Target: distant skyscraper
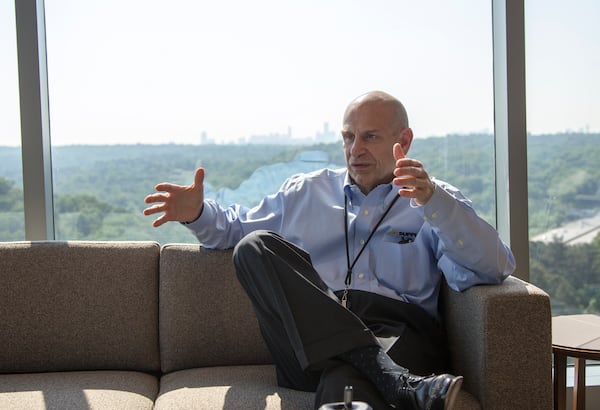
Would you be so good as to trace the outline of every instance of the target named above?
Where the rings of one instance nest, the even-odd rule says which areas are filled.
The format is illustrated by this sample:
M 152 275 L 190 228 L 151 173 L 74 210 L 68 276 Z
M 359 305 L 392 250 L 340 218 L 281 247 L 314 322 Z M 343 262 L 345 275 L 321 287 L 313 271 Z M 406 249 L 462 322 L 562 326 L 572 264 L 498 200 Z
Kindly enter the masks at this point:
M 335 141 L 336 137 L 335 133 L 331 130 L 329 128 L 329 123 L 324 121 L 323 126 L 323 130 L 316 133 L 315 140 L 318 142 L 331 142 Z

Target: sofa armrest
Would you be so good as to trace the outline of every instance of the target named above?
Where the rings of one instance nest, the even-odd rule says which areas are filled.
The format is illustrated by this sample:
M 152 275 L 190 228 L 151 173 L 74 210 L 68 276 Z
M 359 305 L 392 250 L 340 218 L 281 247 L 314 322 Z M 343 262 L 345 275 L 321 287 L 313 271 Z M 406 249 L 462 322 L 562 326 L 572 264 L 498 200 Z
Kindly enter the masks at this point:
M 448 335 L 453 372 L 464 376 L 464 388 L 476 397 L 485 409 L 505 409 L 510 408 L 547 409 L 552 407 L 551 311 L 549 296 L 539 288 L 514 277 L 509 277 L 501 285 L 477 286 L 460 293 L 443 286 L 442 308 Z

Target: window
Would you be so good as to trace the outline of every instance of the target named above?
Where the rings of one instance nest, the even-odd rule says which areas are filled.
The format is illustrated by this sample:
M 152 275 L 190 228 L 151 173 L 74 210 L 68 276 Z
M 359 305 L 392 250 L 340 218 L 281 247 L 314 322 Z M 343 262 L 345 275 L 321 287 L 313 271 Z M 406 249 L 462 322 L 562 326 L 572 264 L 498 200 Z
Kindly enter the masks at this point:
M 481 1 L 437 2 L 435 8 L 410 1 L 377 0 L 373 2 L 311 1 L 281 3 L 273 0 L 225 2 L 177 1 L 167 3 L 155 1 L 46 2 L 46 18 L 56 234 L 60 239 L 151 239 L 167 242 L 196 241 L 186 230 L 173 223 L 154 230 L 150 219 L 141 215 L 144 197 L 159 182 L 189 183 L 197 166 L 206 166 L 207 196 L 217 198 L 225 206 L 234 201 L 252 206 L 261 196 L 272 192 L 294 171 L 306 171 L 310 167 L 343 166 L 339 128 L 345 105 L 360 93 L 380 88 L 400 98 L 406 105 L 416 138 L 411 155 L 424 161 L 429 172 L 462 188 L 485 218 L 494 224 L 492 45 L 490 4 Z
M 600 313 L 600 196 L 600 169 L 597 164 L 600 153 L 600 81 L 596 73 L 600 54 L 600 29 L 597 24 L 600 13 L 600 5 L 593 0 L 573 2 L 566 7 L 562 1 L 526 1 L 527 96 L 529 201 L 531 281 L 547 291 L 551 295 L 553 315 L 576 313 Z
M 0 90 L 0 110 L 2 114 L 0 124 L 0 241 L 25 240 L 23 204 L 22 173 L 20 141 L 20 126 L 18 80 L 14 2 L 2 2 L 0 16 Z

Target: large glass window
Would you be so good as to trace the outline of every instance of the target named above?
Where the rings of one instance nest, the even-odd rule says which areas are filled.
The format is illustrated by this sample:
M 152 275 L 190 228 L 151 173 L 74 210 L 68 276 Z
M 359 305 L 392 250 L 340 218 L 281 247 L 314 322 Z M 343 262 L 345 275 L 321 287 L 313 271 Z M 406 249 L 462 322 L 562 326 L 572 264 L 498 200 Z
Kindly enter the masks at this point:
M 526 2 L 527 98 L 530 247 L 531 269 L 530 280 L 551 294 L 553 315 L 576 313 L 600 313 L 600 204 L 600 115 L 600 80 L 596 72 L 600 62 L 600 28 L 597 23 L 600 18 L 600 3 L 593 0 L 571 2 L 532 0 Z
M 19 100 L 15 19 L 14 1 L 1 1 L 0 6 L 0 91 L 0 147 L 0 241 L 17 240 L 25 239 L 23 203 L 22 167 L 21 162 Z
M 79 2 L 47 0 L 46 17 L 56 230 L 59 239 L 152 239 L 162 241 L 196 241 L 185 229 L 173 223 L 154 230 L 150 219 L 141 215 L 144 197 L 159 182 L 190 183 L 196 166 L 206 167 L 206 193 L 226 206 L 233 201 L 250 205 L 277 189 L 287 175 L 319 167 L 344 165 L 339 128 L 346 104 L 361 93 L 380 88 L 398 97 L 406 105 L 416 138 L 409 155 L 422 160 L 430 173 L 461 188 L 488 222 L 495 224 L 493 145 L 493 105 L 491 4 L 476 0 L 436 1 L 434 6 L 413 1 L 379 0 L 364 2 L 302 0 L 293 3 L 270 0 L 221 2 L 192 0 Z

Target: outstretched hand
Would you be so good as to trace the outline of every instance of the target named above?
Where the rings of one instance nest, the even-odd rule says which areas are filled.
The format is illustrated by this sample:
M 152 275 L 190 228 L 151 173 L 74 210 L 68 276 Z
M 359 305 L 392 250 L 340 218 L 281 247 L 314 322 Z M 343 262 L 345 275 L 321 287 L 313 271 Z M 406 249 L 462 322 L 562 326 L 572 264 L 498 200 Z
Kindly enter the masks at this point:
M 401 196 L 414 199 L 420 205 L 426 204 L 432 196 L 435 189 L 435 184 L 430 178 L 420 161 L 411 158 L 407 158 L 404 153 L 400 144 L 396 143 L 393 147 L 393 154 L 396 161 L 396 167 L 393 172 L 394 177 L 392 184 L 402 186 L 397 193 Z
M 162 212 L 163 214 L 153 221 L 153 226 L 158 227 L 169 221 L 186 222 L 192 221 L 198 218 L 202 211 L 204 198 L 204 189 L 203 184 L 205 172 L 203 168 L 198 168 L 195 173 L 194 181 L 192 185 L 185 186 L 168 183 L 161 183 L 155 186 L 157 193 L 146 196 L 145 203 L 154 205 L 143 210 L 144 215 L 150 215 Z

